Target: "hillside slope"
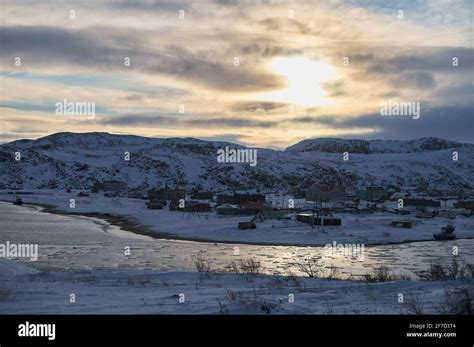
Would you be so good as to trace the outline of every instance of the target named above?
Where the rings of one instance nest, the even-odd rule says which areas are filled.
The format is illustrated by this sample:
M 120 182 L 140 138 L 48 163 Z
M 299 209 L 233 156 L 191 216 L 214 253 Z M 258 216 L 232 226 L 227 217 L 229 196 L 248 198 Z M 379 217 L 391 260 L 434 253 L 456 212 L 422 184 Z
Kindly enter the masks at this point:
M 115 179 L 127 182 L 129 187 L 144 190 L 166 184 L 177 187 L 219 190 L 250 188 L 293 191 L 315 184 L 335 183 L 347 188 L 367 184 L 391 184 L 403 186 L 428 186 L 432 188 L 472 189 L 474 173 L 474 146 L 435 138 L 428 138 L 406 141 L 375 141 L 330 139 L 305 140 L 282 151 L 267 149 L 258 149 L 258 162 L 254 168 L 245 163 L 217 163 L 217 151 L 227 146 L 231 148 L 246 148 L 232 143 L 200 140 L 191 138 L 173 138 L 165 139 L 103 133 L 58 133 L 35 140 L 22 140 L 0 145 L 0 186 L 7 188 L 39 189 L 44 188 L 63 188 L 88 189 L 95 180 Z M 459 161 L 452 161 L 452 151 L 459 152 Z M 15 161 L 14 152 L 21 152 L 21 161 Z M 344 162 L 342 154 L 349 151 L 349 160 Z M 124 152 L 130 152 L 130 162 L 124 159 Z

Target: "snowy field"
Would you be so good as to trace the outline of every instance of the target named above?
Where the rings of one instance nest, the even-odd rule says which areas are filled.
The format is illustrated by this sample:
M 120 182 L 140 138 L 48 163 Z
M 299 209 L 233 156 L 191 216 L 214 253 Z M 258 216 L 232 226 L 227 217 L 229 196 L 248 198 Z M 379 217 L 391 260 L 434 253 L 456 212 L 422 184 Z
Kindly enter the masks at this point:
M 379 244 L 398 243 L 409 241 L 433 240 L 433 235 L 449 222 L 455 222 L 457 238 L 474 238 L 474 218 L 464 217 L 460 212 L 455 220 L 438 217 L 431 219 L 417 219 L 413 215 L 401 216 L 383 212 L 357 215 L 351 214 L 334 214 L 342 219 L 342 226 L 327 226 L 318 231 L 307 224 L 293 220 L 289 221 L 266 220 L 257 224 L 257 228 L 252 230 L 239 230 L 237 226 L 239 221 L 249 221 L 252 216 L 219 216 L 215 213 L 208 213 L 190 214 L 177 211 L 161 210 L 148 210 L 145 205 L 145 200 L 125 198 L 114 198 L 104 197 L 102 193 L 91 194 L 87 197 L 78 197 L 76 192 L 68 193 L 64 191 L 41 190 L 32 195 L 21 195 L 24 203 L 52 205 L 58 211 L 69 213 L 99 213 L 125 217 L 134 224 L 141 226 L 146 233 L 161 237 L 183 239 L 262 244 L 301 245 L 324 245 L 336 241 L 340 243 Z M 417 221 L 412 229 L 394 228 L 390 222 L 395 219 L 411 219 Z M 0 200 L 11 201 L 15 200 L 15 195 L 0 192 Z M 70 208 L 70 199 L 75 199 L 75 208 Z
M 375 283 L 310 278 L 228 274 L 209 274 L 178 272 L 161 273 L 157 272 L 55 272 L 43 273 L 4 259 L 0 259 L 0 314 L 83 314 L 87 313 L 114 314 L 413 314 L 409 307 L 419 307 L 423 313 L 431 314 L 439 313 L 444 304 L 445 294 L 455 288 L 472 287 L 473 280 L 439 281 L 398 281 Z M 70 302 L 71 294 L 75 294 L 75 303 Z M 403 304 L 399 302 L 400 294 L 403 294 Z

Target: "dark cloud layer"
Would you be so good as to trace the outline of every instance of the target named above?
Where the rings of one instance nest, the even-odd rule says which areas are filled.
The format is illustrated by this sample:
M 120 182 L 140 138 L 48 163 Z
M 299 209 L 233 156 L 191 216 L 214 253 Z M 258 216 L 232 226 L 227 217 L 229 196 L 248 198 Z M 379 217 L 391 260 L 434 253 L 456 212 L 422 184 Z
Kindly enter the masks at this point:
M 160 47 L 159 51 L 116 46 L 117 42 L 104 35 L 92 30 L 68 30 L 59 28 L 40 26 L 16 26 L 12 27 L 0 27 L 0 44 L 2 48 L 0 56 L 4 65 L 13 67 L 14 57 L 22 57 L 23 61 L 32 66 L 48 66 L 52 64 L 71 66 L 75 65 L 95 69 L 123 69 L 123 63 L 124 57 L 131 57 L 131 69 L 136 68 L 150 74 L 159 74 L 170 75 L 181 79 L 193 81 L 217 89 L 224 89 L 228 91 L 240 91 L 263 90 L 275 88 L 284 83 L 276 76 L 247 67 L 243 64 L 237 67 L 233 65 L 233 58 L 226 63 L 216 62 L 194 54 L 181 47 L 175 46 Z M 135 36 L 129 37 L 130 41 L 137 40 Z
M 189 127 L 187 126 L 202 128 L 224 127 L 241 128 L 269 128 L 278 125 L 278 122 L 274 121 L 266 121 L 254 120 L 246 118 L 237 117 L 227 118 L 226 117 L 210 118 L 199 117 L 187 118 L 182 119 L 178 117 L 158 115 L 124 115 L 122 116 L 110 117 L 101 119 L 100 123 L 104 125 L 143 127 L 141 126 L 152 127 L 172 126 L 175 127 Z
M 411 49 L 404 49 L 402 53 L 397 50 L 390 54 L 385 53 L 390 51 L 390 47 L 381 47 L 373 49 L 373 53 L 365 56 L 361 61 L 366 67 L 366 73 L 377 73 L 381 74 L 388 73 L 392 74 L 408 71 L 450 72 L 455 73 L 462 71 L 471 73 L 474 65 L 474 49 L 462 47 L 418 47 Z M 453 68 L 453 59 L 455 56 L 458 60 L 458 66 Z
M 268 111 L 279 109 L 283 107 L 287 107 L 288 104 L 285 103 L 275 102 L 253 101 L 249 101 L 251 102 L 242 102 L 234 103 L 231 108 L 233 111 L 242 112 Z
M 336 116 L 319 116 L 317 117 L 307 116 L 295 118 L 293 121 L 300 124 L 330 126 L 334 129 L 339 130 L 342 134 L 350 130 L 373 128 L 377 132 L 360 135 L 361 138 L 404 139 L 409 139 L 427 136 L 431 136 L 467 142 L 474 143 L 474 137 L 473 133 L 474 125 L 474 115 L 472 107 L 443 107 L 431 109 L 423 109 L 422 106 L 420 119 L 414 119 L 408 116 L 383 116 L 379 114 L 370 114 L 365 116 L 342 119 Z M 355 137 L 351 135 L 342 137 Z

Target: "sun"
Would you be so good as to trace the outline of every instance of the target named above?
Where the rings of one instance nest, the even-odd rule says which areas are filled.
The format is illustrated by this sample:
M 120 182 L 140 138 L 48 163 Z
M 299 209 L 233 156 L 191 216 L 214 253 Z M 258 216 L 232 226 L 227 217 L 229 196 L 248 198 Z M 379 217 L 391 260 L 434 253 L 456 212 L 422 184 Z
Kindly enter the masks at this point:
M 332 103 L 321 86 L 325 83 L 337 77 L 337 71 L 330 65 L 324 61 L 311 59 L 302 57 L 279 57 L 274 59 L 270 65 L 271 70 L 285 78 L 287 82 L 285 88 L 274 92 L 260 93 L 258 98 L 272 101 L 288 103 L 307 107 L 324 105 Z

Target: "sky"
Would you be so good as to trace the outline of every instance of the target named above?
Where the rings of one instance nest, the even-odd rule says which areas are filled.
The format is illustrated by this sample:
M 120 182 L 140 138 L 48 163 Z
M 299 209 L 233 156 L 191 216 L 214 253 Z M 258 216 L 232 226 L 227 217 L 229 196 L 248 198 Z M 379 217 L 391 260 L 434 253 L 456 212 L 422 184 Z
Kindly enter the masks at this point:
M 87 132 L 100 131 L 156 137 L 194 137 L 207 140 L 223 140 L 256 147 L 284 148 L 304 139 L 326 137 L 370 139 L 410 139 L 433 136 L 464 142 L 474 142 L 473 0 L 426 0 L 374 1 L 370 0 L 284 1 L 197 0 L 193 1 L 135 0 L 60 1 L 0 0 L 0 143 L 24 138 L 33 139 L 57 132 Z M 65 101 L 95 103 L 94 117 L 78 114 L 57 114 L 57 103 Z M 416 119 L 408 114 L 381 115 L 381 105 L 389 103 L 420 103 L 420 117 Z

